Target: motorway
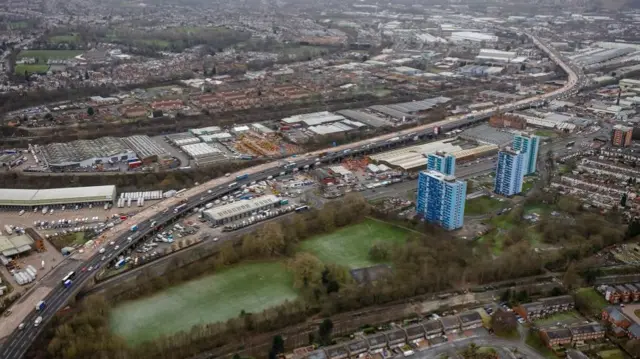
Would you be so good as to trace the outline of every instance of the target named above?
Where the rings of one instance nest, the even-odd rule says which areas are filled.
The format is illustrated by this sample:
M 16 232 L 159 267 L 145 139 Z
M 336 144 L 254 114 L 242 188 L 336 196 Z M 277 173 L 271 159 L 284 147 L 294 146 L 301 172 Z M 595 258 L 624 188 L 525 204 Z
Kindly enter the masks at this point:
M 542 105 L 546 101 L 558 98 L 566 93 L 575 91 L 574 87 L 582 83 L 573 68 L 565 64 L 559 54 L 551 50 L 534 36 L 530 36 L 534 43 L 554 61 L 560 65 L 568 75 L 569 79 L 563 88 L 504 106 L 487 109 L 470 115 L 452 116 L 442 121 L 409 129 L 367 140 L 317 151 L 288 159 L 290 166 L 284 170 L 285 161 L 276 161 L 238 172 L 228 179 L 216 179 L 188 190 L 179 197 L 161 203 L 164 207 L 150 219 L 133 218 L 123 224 L 128 227 L 137 221 L 138 230 L 133 242 L 126 239 L 132 233 L 123 233 L 113 240 L 119 247 L 118 251 L 109 246 L 106 261 L 112 261 L 129 248 L 147 236 L 154 234 L 156 229 L 151 227 L 151 220 L 155 221 L 161 226 L 175 221 L 197 206 L 202 205 L 239 189 L 243 185 L 285 172 L 290 173 L 296 168 L 300 169 L 306 166 L 312 167 L 317 163 L 325 164 L 337 161 L 345 157 L 368 153 L 411 142 L 416 139 L 434 136 L 434 128 L 440 133 L 482 121 L 497 111 L 509 111 Z M 44 300 L 47 306 L 40 312 L 31 312 L 24 320 L 25 327 L 21 330 L 15 330 L 7 339 L 0 352 L 0 359 L 16 359 L 21 358 L 55 313 L 66 306 L 69 299 L 77 293 L 83 285 L 93 277 L 93 272 L 77 271 L 72 288 L 65 289 L 61 283 L 50 291 Z M 94 266 L 101 262 L 102 254 L 95 253 L 81 264 L 85 267 Z M 174 214 L 174 210 L 178 205 L 177 200 L 182 200 L 188 205 Z M 42 316 L 42 323 L 38 326 L 33 325 L 37 316 Z M 241 180 L 233 181 L 234 177 L 245 174 L 249 175 Z

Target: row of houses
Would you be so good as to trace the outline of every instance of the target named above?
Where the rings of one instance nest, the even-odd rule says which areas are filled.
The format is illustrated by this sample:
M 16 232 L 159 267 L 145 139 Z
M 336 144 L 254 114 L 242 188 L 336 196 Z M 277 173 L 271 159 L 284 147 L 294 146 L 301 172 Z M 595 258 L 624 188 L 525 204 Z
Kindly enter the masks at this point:
M 619 337 L 627 336 L 632 339 L 640 339 L 640 324 L 636 322 L 626 315 L 622 310 L 615 306 L 609 306 L 602 310 L 602 320 L 610 324 L 611 324 L 611 330 L 613 334 Z
M 347 342 L 319 349 L 298 357 L 306 359 L 340 359 L 353 358 L 370 351 L 377 351 L 386 348 L 396 348 L 409 343 L 415 343 L 427 341 L 432 343 L 439 343 L 444 341 L 444 335 L 477 328 L 483 326 L 482 317 L 478 311 L 473 310 L 454 316 L 442 317 L 438 319 L 424 321 L 402 328 L 398 328 L 387 331 L 366 336 Z
M 571 295 L 562 295 L 553 297 L 543 298 L 534 302 L 522 304 L 512 309 L 516 312 L 525 320 L 531 321 L 551 315 L 560 312 L 568 311 L 574 309 L 575 305 L 575 301 Z
M 590 340 L 595 340 L 605 338 L 606 328 L 598 323 L 588 323 L 569 327 L 553 328 L 544 329 L 540 330 L 540 334 L 541 338 L 546 345 L 551 348 L 563 345 L 571 345 L 580 344 Z
M 624 284 L 601 287 L 597 288 L 604 296 L 607 301 L 612 304 L 622 303 L 635 302 L 640 300 L 640 283 L 634 284 Z

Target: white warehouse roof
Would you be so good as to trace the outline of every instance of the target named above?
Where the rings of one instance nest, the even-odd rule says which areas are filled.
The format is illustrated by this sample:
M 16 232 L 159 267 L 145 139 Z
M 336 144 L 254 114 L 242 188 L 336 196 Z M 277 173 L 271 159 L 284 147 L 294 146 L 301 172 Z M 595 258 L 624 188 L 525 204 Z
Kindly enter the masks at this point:
M 193 158 L 197 158 L 205 156 L 208 156 L 216 154 L 221 154 L 221 150 L 206 143 L 199 143 L 182 146 L 181 145 L 181 149 L 191 157 Z
M 100 202 L 114 202 L 116 193 L 116 187 L 111 184 L 106 186 L 76 187 L 49 189 L 34 190 L 18 189 L 0 189 L 0 206 L 29 206 L 52 205 L 59 205 L 77 203 Z
M 452 145 L 449 139 L 449 142 L 440 141 L 398 149 L 369 156 L 371 160 L 383 163 L 393 167 L 398 167 L 407 170 L 415 169 L 422 167 L 426 167 L 427 162 L 426 155 L 440 151 L 444 151 L 448 153 L 452 153 L 462 150 L 461 146 Z
M 242 200 L 209 209 L 204 211 L 204 215 L 215 221 L 218 221 L 258 210 L 265 207 L 279 203 L 280 198 L 274 195 L 266 195 L 264 196 L 247 200 Z
M 477 42 L 487 41 L 488 42 L 498 42 L 498 37 L 494 35 L 486 34 L 477 32 L 465 31 L 459 32 L 453 32 L 450 37 L 450 40 L 454 42 L 464 41 Z
M 318 112 L 298 115 L 293 116 L 282 119 L 282 122 L 289 124 L 304 122 L 307 126 L 311 126 L 323 124 L 333 122 L 341 121 L 346 119 L 345 117 L 327 111 Z

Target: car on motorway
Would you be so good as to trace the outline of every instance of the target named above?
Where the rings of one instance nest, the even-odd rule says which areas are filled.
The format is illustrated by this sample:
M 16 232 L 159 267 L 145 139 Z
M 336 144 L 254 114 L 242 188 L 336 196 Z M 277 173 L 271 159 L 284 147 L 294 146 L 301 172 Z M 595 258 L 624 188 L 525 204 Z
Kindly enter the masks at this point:
M 87 271 L 87 267 L 85 266 L 86 267 L 82 267 L 81 270 L 82 272 L 86 272 Z
M 115 242 L 113 241 L 112 240 L 109 244 L 113 246 L 114 244 L 115 246 Z
M 25 323 L 23 322 L 24 323 L 20 323 L 18 326 L 18 330 L 23 330 L 25 327 Z
M 93 266 L 89 266 L 87 270 L 90 272 L 95 268 Z
M 104 261 L 106 258 L 106 256 L 102 256 L 101 259 L 101 261 Z
M 105 253 L 106 249 L 105 248 L 101 248 L 99 251 L 100 255 L 101 254 Z

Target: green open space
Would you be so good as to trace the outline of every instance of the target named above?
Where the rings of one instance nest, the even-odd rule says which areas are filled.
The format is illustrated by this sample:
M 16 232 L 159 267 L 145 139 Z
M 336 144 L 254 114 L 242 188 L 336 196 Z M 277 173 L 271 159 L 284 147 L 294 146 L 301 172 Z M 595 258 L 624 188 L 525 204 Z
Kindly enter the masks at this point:
M 525 193 L 534 187 L 534 183 L 535 184 L 533 180 L 529 180 L 529 181 L 524 182 L 522 188 L 522 193 Z
M 14 30 L 27 28 L 29 24 L 28 22 L 24 21 L 12 21 L 14 22 L 9 22 L 7 25 L 9 29 Z
M 526 340 L 526 344 L 536 350 L 540 354 L 546 358 L 551 359 L 556 359 L 558 358 L 551 349 L 548 348 L 540 338 L 539 333 L 535 332 L 530 332 L 527 336 Z
M 29 73 L 44 73 L 48 72 L 50 66 L 45 64 L 16 64 L 14 71 L 15 74 L 22 75 L 26 71 Z
M 379 242 L 401 243 L 407 240 L 409 231 L 390 224 L 369 219 L 361 223 L 354 225 L 345 227 L 331 233 L 314 237 L 302 242 L 299 247 L 300 250 L 310 252 L 317 256 L 323 263 L 332 263 L 345 266 L 351 268 L 359 268 L 371 266 L 377 264 L 369 258 L 369 250 L 374 243 Z
M 85 232 L 77 232 L 75 233 L 69 233 L 65 235 L 61 235 L 56 237 L 52 237 L 51 242 L 57 249 L 61 249 L 65 247 L 73 247 L 83 245 L 89 240 L 85 236 Z
M 80 38 L 79 34 L 75 33 L 68 33 L 70 34 L 60 35 L 55 35 L 48 38 L 49 43 L 59 44 L 64 43 L 71 44 L 78 43 L 80 42 Z
M 543 137 L 548 137 L 552 138 L 557 137 L 557 133 L 552 130 L 548 130 L 540 129 L 535 131 L 535 135 Z
M 573 311 L 564 312 L 556 313 L 550 316 L 533 321 L 538 326 L 554 326 L 558 323 L 565 324 L 569 324 L 574 323 L 581 320 L 584 320 L 577 312 Z
M 149 297 L 123 303 L 114 308 L 111 315 L 111 329 L 133 345 L 164 335 L 169 335 L 182 331 L 188 331 L 195 325 L 223 321 L 239 316 L 241 312 L 258 312 L 296 298 L 297 294 L 293 287 L 293 279 L 282 262 L 253 262 L 240 265 L 175 286 Z
M 603 359 L 624 359 L 625 357 L 624 353 L 619 349 L 609 349 L 611 350 L 606 350 L 598 352 L 598 356 Z
M 576 291 L 576 296 L 578 301 L 586 306 L 585 310 L 587 310 L 590 314 L 595 316 L 599 316 L 604 308 L 609 304 L 602 295 L 597 292 L 593 287 L 589 287 L 587 288 L 581 288 Z
M 497 211 L 508 206 L 509 202 L 505 200 L 501 201 L 497 198 L 493 198 L 488 196 L 484 196 L 475 198 L 466 201 L 465 208 L 465 215 L 475 216 L 480 215 L 489 214 Z
M 25 50 L 18 53 L 18 58 L 35 58 L 39 59 L 40 63 L 45 63 L 49 59 L 69 59 L 79 55 L 85 51 L 77 50 Z

